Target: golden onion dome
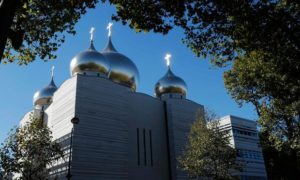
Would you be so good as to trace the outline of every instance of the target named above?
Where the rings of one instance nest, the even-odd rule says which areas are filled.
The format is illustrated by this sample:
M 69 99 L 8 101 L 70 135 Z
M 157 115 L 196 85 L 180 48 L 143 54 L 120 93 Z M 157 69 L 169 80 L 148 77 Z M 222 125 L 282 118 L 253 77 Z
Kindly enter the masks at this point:
M 136 66 L 129 58 L 122 54 L 117 51 L 114 47 L 111 40 L 111 36 L 109 36 L 109 39 L 106 48 L 105 47 L 101 53 L 109 60 L 110 64 L 110 66 L 109 79 L 115 82 L 128 87 L 135 91 L 137 87 L 139 79 L 139 74 L 138 70 Z
M 187 86 L 183 79 L 175 75 L 174 75 L 169 66 L 167 73 L 156 83 L 155 88 L 155 92 L 157 97 L 161 97 L 164 94 L 170 93 L 179 94 L 185 96 L 186 96 L 187 90 Z
M 110 65 L 109 61 L 99 52 L 94 48 L 93 42 L 92 39 L 90 45 L 89 49 L 78 54 L 71 60 L 70 66 L 70 70 L 71 76 L 78 74 L 96 75 L 100 76 L 99 75 L 106 77 L 108 76 Z
M 52 96 L 53 98 L 54 93 L 57 89 L 57 87 L 54 82 L 53 77 L 53 75 L 52 74 L 51 80 L 48 86 L 45 87 L 40 90 L 36 91 L 33 97 L 33 105 L 37 108 L 41 108 L 46 105 L 50 105 L 52 101 Z

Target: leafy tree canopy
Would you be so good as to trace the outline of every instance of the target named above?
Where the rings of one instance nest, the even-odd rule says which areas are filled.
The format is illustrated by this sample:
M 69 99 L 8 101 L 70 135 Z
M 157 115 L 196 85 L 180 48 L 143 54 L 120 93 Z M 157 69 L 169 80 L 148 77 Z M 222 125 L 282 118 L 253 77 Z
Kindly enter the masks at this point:
M 0 153 L 0 173 L 2 170 L 4 179 L 8 179 L 13 174 L 17 175 L 18 179 L 24 180 L 41 179 L 47 179 L 48 174 L 48 170 L 46 167 L 50 165 L 63 156 L 63 152 L 61 151 L 58 143 L 52 141 L 51 132 L 48 127 L 45 127 L 42 120 L 31 117 L 30 121 L 24 125 L 12 131 L 9 136 L 4 143 L 1 144 Z
M 289 64 L 283 61 L 273 59 L 273 55 L 262 51 L 254 51 L 246 56 L 239 56 L 233 64 L 232 68 L 224 74 L 225 84 L 231 95 L 238 103 L 249 102 L 254 104 L 260 117 L 259 122 L 261 126 L 261 131 L 268 131 L 269 139 L 277 149 L 280 149 L 283 144 L 287 143 L 291 148 L 300 150 L 300 86 L 299 75 L 297 71 L 293 71 L 293 66 L 299 66 L 300 62 L 294 62 L 294 64 Z M 263 59 L 269 59 L 267 62 Z
M 199 56 L 210 56 L 215 64 L 222 66 L 228 61 L 235 59 L 237 53 L 247 53 L 258 48 L 268 52 L 275 52 L 279 55 L 285 55 L 287 59 L 294 59 L 299 56 L 300 43 L 299 42 L 299 12 L 300 8 L 299 1 L 288 1 L 284 0 L 276 1 L 256 1 L 250 0 L 246 1 L 238 0 L 234 1 L 202 0 L 190 0 L 186 1 L 182 0 L 175 1 L 161 0 L 134 1 L 118 0 L 107 0 L 112 4 L 116 6 L 117 10 L 117 14 L 113 16 L 113 19 L 121 21 L 138 31 L 152 31 L 166 34 L 175 26 L 181 27 L 184 30 L 185 36 L 182 40 Z M 20 0 L 10 32 L 4 55 L 4 63 L 16 61 L 20 64 L 26 64 L 32 61 L 38 56 L 43 60 L 52 59 L 56 57 L 54 53 L 64 40 L 65 38 L 62 32 L 66 32 L 71 34 L 75 34 L 74 24 L 78 21 L 82 14 L 86 13 L 87 8 L 94 8 L 99 0 L 86 0 L 80 1 L 70 0 L 51 1 L 25 0 Z M 106 0 L 100 0 L 104 3 Z
M 74 28 L 75 25 L 80 18 L 82 14 L 85 14 L 88 8 L 94 8 L 98 0 L 81 0 L 79 1 L 73 0 L 43 1 L 37 0 L 20 0 L 17 7 L 16 12 L 9 34 L 3 57 L 3 63 L 14 62 L 16 61 L 19 64 L 27 64 L 33 61 L 39 56 L 42 60 L 56 59 L 56 55 L 54 53 L 61 45 L 65 40 L 64 32 L 74 35 L 76 32 Z
M 194 51 L 197 56 L 210 56 L 215 64 L 222 66 L 227 62 L 235 59 L 238 53 L 250 53 L 251 51 L 259 49 L 263 51 L 275 53 L 279 56 L 283 54 L 286 60 L 299 59 L 300 43 L 300 23 L 299 19 L 300 15 L 300 5 L 299 1 L 290 1 L 282 0 L 276 1 L 266 0 L 262 1 L 246 0 L 225 1 L 215 0 L 179 0 L 175 1 L 161 0 L 134 1 L 118 0 L 108 0 L 117 7 L 117 13 L 112 18 L 125 24 L 138 31 L 152 31 L 166 34 L 175 26 L 181 27 L 184 30 L 185 36 L 182 40 Z
M 185 151 L 179 159 L 180 164 L 183 170 L 185 170 L 192 178 L 203 179 L 233 179 L 231 174 L 233 170 L 237 170 L 240 168 L 237 163 L 236 158 L 236 153 L 235 149 L 230 146 L 229 137 L 227 132 L 221 131 L 218 127 L 218 121 L 213 121 L 216 117 L 213 113 L 205 112 L 205 115 L 199 114 L 196 120 L 192 126 L 188 138 L 188 143 Z M 208 127 L 210 128 L 207 128 L 207 122 L 209 122 Z
M 270 139 L 270 136 L 267 131 L 261 131 L 259 134 L 265 162 L 265 166 L 268 173 L 268 179 L 281 180 L 298 180 L 300 176 L 300 166 L 299 151 L 294 149 L 291 149 L 289 144 L 285 143 L 281 144 L 280 149 L 276 148 L 275 148 L 271 145 L 275 143 L 273 138 Z
M 236 59 L 231 69 L 224 74 L 225 85 L 234 99 L 240 104 L 247 102 L 254 104 L 259 115 L 259 121 L 262 147 L 265 159 L 266 166 L 269 178 L 274 179 L 297 179 L 299 177 L 300 167 L 300 93 L 300 83 L 298 74 L 295 67 L 299 66 L 299 62 L 287 63 L 286 60 L 281 61 L 274 59 L 273 55 L 262 51 L 255 51 L 246 56 L 241 56 Z M 265 61 L 267 58 L 270 60 Z

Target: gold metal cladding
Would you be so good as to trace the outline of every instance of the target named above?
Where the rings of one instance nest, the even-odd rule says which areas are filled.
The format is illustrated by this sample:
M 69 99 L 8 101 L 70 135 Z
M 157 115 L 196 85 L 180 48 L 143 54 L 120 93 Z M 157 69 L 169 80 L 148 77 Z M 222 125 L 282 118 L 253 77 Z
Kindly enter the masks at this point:
M 108 60 L 100 53 L 95 50 L 92 44 L 91 45 L 90 49 L 80 53 L 74 57 L 71 61 L 70 66 L 70 71 L 72 76 L 79 73 L 79 74 L 83 74 L 83 73 L 88 71 L 89 72 L 101 73 L 107 75 L 108 75 L 110 67 L 110 64 Z
M 169 68 L 166 74 L 156 83 L 155 88 L 155 92 L 157 97 L 159 97 L 163 94 L 170 93 L 177 93 L 185 96 L 187 92 L 187 86 L 185 82 L 179 77 L 174 75 L 170 68 Z

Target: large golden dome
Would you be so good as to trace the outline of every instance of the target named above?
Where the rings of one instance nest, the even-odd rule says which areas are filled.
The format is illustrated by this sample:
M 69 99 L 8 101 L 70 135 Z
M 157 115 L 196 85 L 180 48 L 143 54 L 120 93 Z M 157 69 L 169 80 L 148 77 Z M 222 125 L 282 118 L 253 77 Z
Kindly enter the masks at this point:
M 92 40 L 89 49 L 78 54 L 71 60 L 70 66 L 70 70 L 71 76 L 78 74 L 97 75 L 101 75 L 107 77 L 109 72 L 110 66 L 110 64 L 108 60 L 99 52 L 94 48 L 93 42 Z

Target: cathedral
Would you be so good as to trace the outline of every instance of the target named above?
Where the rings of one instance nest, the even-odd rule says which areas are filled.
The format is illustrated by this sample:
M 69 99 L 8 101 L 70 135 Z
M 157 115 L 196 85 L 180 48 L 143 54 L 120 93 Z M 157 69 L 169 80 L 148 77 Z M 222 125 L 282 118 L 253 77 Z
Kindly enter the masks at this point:
M 53 73 L 49 85 L 38 91 L 33 96 L 34 110 L 26 114 L 21 123 L 25 123 L 29 118 L 30 114 L 42 118 L 53 134 L 53 140 L 60 142 L 67 157 L 50 167 L 52 179 L 86 179 L 90 180 L 109 179 L 151 179 L 155 180 L 186 179 L 187 175 L 179 169 L 177 159 L 182 153 L 185 147 L 191 123 L 195 120 L 197 112 L 203 112 L 204 106 L 186 98 L 187 86 L 183 79 L 176 75 L 172 70 L 169 63 L 171 55 L 167 53 L 166 58 L 168 67 L 166 72 L 157 82 L 154 86 L 155 95 L 151 96 L 136 91 L 139 80 L 139 72 L 133 61 L 125 55 L 117 51 L 112 41 L 110 28 L 112 24 L 109 24 L 109 34 L 106 47 L 101 51 L 97 51 L 93 44 L 93 32 L 91 32 L 90 46 L 85 50 L 74 56 L 70 63 L 70 78 L 65 80 L 59 87 L 55 84 Z
M 20 122 L 21 126 L 29 120 L 31 116 L 43 119 L 45 125 L 49 127 L 53 134 L 53 140 L 60 143 L 66 157 L 61 159 L 49 168 L 50 172 L 50 179 L 97 180 L 101 179 L 160 180 L 171 180 L 187 179 L 187 174 L 180 170 L 177 159 L 183 152 L 186 146 L 187 138 L 191 124 L 195 121 L 197 114 L 204 112 L 204 106 L 186 98 L 188 89 L 185 81 L 174 73 L 170 66 L 171 54 L 166 54 L 165 59 L 167 63 L 167 71 L 157 82 L 154 86 L 154 97 L 140 92 L 136 92 L 139 80 L 139 72 L 133 61 L 125 55 L 117 51 L 113 44 L 111 34 L 111 22 L 108 26 L 109 34 L 106 46 L 102 51 L 97 51 L 93 43 L 93 36 L 94 28 L 92 28 L 89 48 L 75 55 L 70 64 L 70 78 L 65 80 L 58 88 L 54 81 L 53 69 L 49 85 L 36 92 L 33 97 L 33 110 L 27 113 Z M 258 179 L 263 180 L 267 179 L 262 152 L 255 122 L 250 120 L 230 115 L 220 119 L 220 129 L 228 131 L 231 138 L 231 146 L 237 150 L 238 160 L 246 161 L 246 166 L 236 174 L 241 180 Z

